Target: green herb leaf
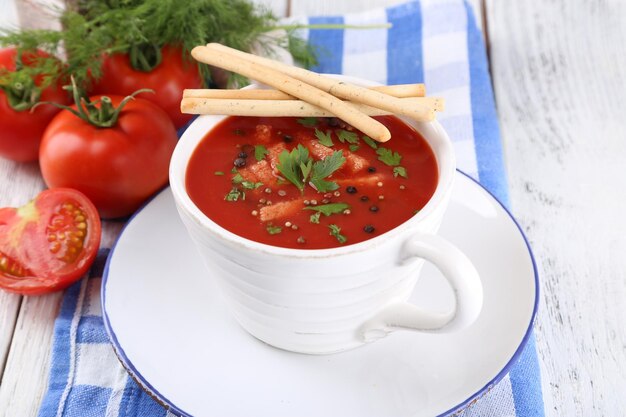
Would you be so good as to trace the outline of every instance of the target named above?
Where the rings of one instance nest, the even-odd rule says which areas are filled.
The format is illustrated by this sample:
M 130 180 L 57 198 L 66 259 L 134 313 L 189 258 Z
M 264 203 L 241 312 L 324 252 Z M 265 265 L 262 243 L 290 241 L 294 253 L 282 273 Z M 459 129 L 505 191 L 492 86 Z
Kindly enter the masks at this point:
M 330 230 L 330 235 L 334 236 L 340 244 L 343 244 L 347 242 L 347 237 L 343 235 L 339 232 L 341 232 L 341 228 L 334 224 L 332 224 L 328 226 Z
M 321 213 L 320 212 L 316 212 L 316 213 L 311 215 L 310 218 L 310 222 L 315 224 L 319 224 L 320 218 Z
M 266 147 L 262 145 L 255 145 L 254 148 L 255 157 L 257 161 L 262 161 L 260 160 L 264 159 L 265 155 L 267 155 L 268 151 Z
M 308 149 L 299 144 L 296 148 L 289 152 L 285 150 L 279 155 L 279 163 L 277 167 L 285 179 L 294 184 L 302 193 L 307 182 L 308 182 L 319 192 L 325 192 L 335 190 L 339 187 L 336 183 L 324 180 L 342 166 L 346 162 L 341 151 L 336 151 L 331 155 L 319 161 L 314 162 L 309 156 Z
M 334 151 L 333 154 L 320 161 L 315 162 L 313 165 L 313 169 L 311 175 L 310 182 L 317 191 L 322 193 L 335 190 L 340 187 L 334 182 L 324 180 L 331 175 L 345 163 L 345 158 L 343 155 L 342 151 Z
M 331 135 L 332 135 L 331 131 L 328 131 L 325 133 L 316 128 L 315 131 L 315 135 L 321 144 L 325 146 L 330 147 L 334 146 L 334 144 L 332 141 Z
M 326 215 L 324 216 L 329 216 L 333 214 L 337 214 L 341 213 L 345 210 L 350 208 L 350 205 L 345 203 L 330 203 L 322 205 L 314 206 L 310 206 L 303 208 L 306 210 L 311 210 Z
M 282 232 L 282 228 L 277 226 L 272 226 L 274 225 L 270 224 L 266 226 L 266 228 L 267 232 L 271 235 L 274 235 Z
M 238 172 L 237 168 L 235 167 L 233 167 L 230 172 L 233 174 L 237 174 Z
M 309 176 L 311 172 L 313 165 L 313 160 L 309 159 L 306 163 L 302 163 L 301 162 L 300 167 L 302 174 L 303 183 L 306 183 L 307 179 Z
M 398 166 L 393 168 L 393 173 L 394 177 L 396 177 L 400 176 L 404 178 L 408 178 L 408 176 L 405 168 L 401 166 Z
M 233 187 L 225 197 L 224 199 L 227 201 L 234 202 L 238 201 L 240 198 L 245 201 L 245 193 L 240 190 L 236 187 Z
M 259 187 L 263 186 L 263 183 L 261 182 L 254 183 L 254 182 L 244 180 L 244 181 L 241 182 L 241 186 L 245 189 L 250 189 L 250 190 L 259 188 Z
M 338 139 L 339 139 L 341 143 L 343 143 L 347 142 L 351 144 L 357 144 L 359 140 L 358 135 L 354 132 L 341 129 L 340 128 L 337 132 Z
M 361 147 L 358 145 L 352 144 L 350 145 L 349 146 L 349 150 L 354 153 L 355 152 Z
M 279 156 L 279 162 L 277 168 L 285 178 L 297 187 L 301 191 L 303 191 L 305 184 L 303 178 L 302 165 L 307 166 L 310 159 L 308 149 L 299 144 L 299 145 L 290 152 L 283 150 Z
M 378 159 L 384 163 L 389 166 L 397 166 L 400 164 L 402 157 L 399 153 L 395 152 L 383 147 L 381 147 L 375 152 L 379 155 Z
M 216 171 L 215 170 L 214 175 L 218 176 L 222 176 L 226 174 L 225 173 L 221 171 Z
M 369 137 L 365 135 L 363 135 L 362 139 L 367 145 L 374 149 L 378 149 L 378 144 L 374 140 Z
M 315 117 L 305 117 L 307 118 L 302 118 L 297 120 L 298 123 L 306 127 L 312 127 L 316 125 L 318 121 L 319 120 Z
M 244 179 L 238 172 L 233 176 L 232 180 L 233 184 L 241 184 L 244 180 Z

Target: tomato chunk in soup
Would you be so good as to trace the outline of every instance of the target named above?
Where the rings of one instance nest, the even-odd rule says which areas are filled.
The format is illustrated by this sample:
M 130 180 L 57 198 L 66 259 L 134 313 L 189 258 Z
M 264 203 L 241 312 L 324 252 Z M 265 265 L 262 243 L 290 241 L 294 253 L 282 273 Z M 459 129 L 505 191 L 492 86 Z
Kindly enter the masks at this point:
M 438 178 L 438 170 L 435 156 L 426 141 L 412 128 L 393 116 L 375 117 L 390 129 L 392 139 L 385 143 L 378 143 L 336 118 L 247 117 L 227 117 L 206 135 L 192 155 L 186 172 L 186 188 L 192 200 L 205 215 L 224 228 L 242 237 L 269 245 L 299 249 L 322 249 L 354 244 L 380 235 L 400 225 L 416 214 L 434 194 Z

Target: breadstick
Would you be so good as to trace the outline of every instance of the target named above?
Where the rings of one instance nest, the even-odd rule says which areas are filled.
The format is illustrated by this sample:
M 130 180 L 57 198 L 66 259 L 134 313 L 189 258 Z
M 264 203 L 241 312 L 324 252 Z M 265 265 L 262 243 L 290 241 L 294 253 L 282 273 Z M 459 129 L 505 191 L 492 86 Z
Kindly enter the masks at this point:
M 436 116 L 432 110 L 424 106 L 419 106 L 412 108 L 406 108 L 394 97 L 362 87 L 354 85 L 310 71 L 281 63 L 277 61 L 247 53 L 216 43 L 211 43 L 206 46 L 212 51 L 224 53 L 226 55 L 243 59 L 252 64 L 259 64 L 282 73 L 318 88 L 334 96 L 340 97 L 353 102 L 357 102 L 384 109 L 396 114 L 404 115 L 419 121 L 431 121 Z
M 377 141 L 385 142 L 391 138 L 389 130 L 381 123 L 356 110 L 330 94 L 276 70 L 239 57 L 203 46 L 197 46 L 191 52 L 192 56 L 198 61 L 234 72 L 259 81 L 291 95 L 329 111 Z
M 198 98 L 186 97 L 181 100 L 181 112 L 189 114 L 211 114 L 268 117 L 282 116 L 295 117 L 333 117 L 334 114 L 326 110 L 306 102 L 298 100 L 229 99 L 209 98 Z M 358 103 L 344 102 L 357 110 L 369 116 L 391 115 L 391 112 Z M 425 100 L 433 104 L 441 101 L 436 98 L 401 98 L 403 105 L 409 106 L 422 105 Z
M 217 89 L 185 89 L 183 93 L 183 98 L 219 98 L 273 100 L 286 100 L 294 99 L 296 98 L 278 90 L 260 89 L 244 89 L 240 90 L 232 89 L 225 90 Z M 425 89 L 424 84 L 403 84 L 401 85 L 380 86 L 368 87 L 370 89 L 399 98 L 414 97 L 425 97 Z

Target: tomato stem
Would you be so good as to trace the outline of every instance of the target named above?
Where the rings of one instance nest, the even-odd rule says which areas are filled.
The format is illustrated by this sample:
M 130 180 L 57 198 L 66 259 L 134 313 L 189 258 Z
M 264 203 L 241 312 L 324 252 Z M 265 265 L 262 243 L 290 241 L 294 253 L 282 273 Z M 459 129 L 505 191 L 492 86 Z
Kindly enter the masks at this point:
M 32 108 L 36 104 L 40 97 L 42 91 L 36 85 L 31 77 L 25 74 L 18 72 L 13 72 L 11 79 L 6 85 L 0 85 L 0 87 L 4 92 L 11 108 L 16 111 L 24 111 Z
M 71 78 L 72 86 L 64 86 L 65 89 L 71 89 L 76 108 L 74 108 L 56 103 L 48 102 L 41 102 L 36 104 L 33 108 L 41 104 L 51 104 L 68 111 L 88 123 L 100 128 L 109 128 L 116 124 L 120 114 L 125 105 L 137 95 L 141 93 L 150 92 L 155 93 L 150 89 L 140 89 L 127 96 L 115 107 L 109 97 L 103 96 L 94 101 L 90 100 L 77 85 L 73 77 Z

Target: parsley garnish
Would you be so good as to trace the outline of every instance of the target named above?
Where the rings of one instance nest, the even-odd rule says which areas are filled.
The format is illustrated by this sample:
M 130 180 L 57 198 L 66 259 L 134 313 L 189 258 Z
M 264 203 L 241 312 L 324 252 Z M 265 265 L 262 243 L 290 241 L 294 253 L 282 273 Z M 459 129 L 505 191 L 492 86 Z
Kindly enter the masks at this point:
M 339 232 L 341 232 L 341 228 L 334 224 L 332 224 L 328 226 L 330 230 L 330 235 L 334 236 L 340 244 L 343 244 L 347 242 L 347 237 L 343 235 Z
M 315 135 L 321 144 L 325 146 L 330 147 L 334 146 L 334 145 L 331 138 L 331 131 L 328 131 L 325 133 L 316 128 L 315 131 Z
M 276 167 L 286 179 L 297 187 L 302 192 L 307 182 L 310 182 L 313 187 L 319 192 L 324 192 L 336 190 L 339 186 L 333 182 L 324 180 L 331 175 L 345 163 L 345 159 L 342 154 L 342 151 L 336 151 L 331 155 L 319 161 L 313 162 L 309 155 L 309 150 L 300 144 L 290 152 L 284 150 L 279 156 L 279 163 Z
M 398 166 L 393 168 L 393 173 L 394 177 L 396 177 L 400 176 L 404 178 L 408 178 L 407 173 L 405 168 L 401 166 Z
M 255 145 L 254 148 L 255 157 L 257 161 L 261 161 L 265 156 L 268 152 L 268 151 L 265 146 L 261 145 Z
M 303 208 L 306 210 L 311 210 L 326 215 L 324 216 L 329 216 L 333 214 L 337 214 L 341 213 L 345 210 L 350 208 L 350 205 L 343 203 L 332 203 L 328 204 L 314 206 L 310 206 Z
M 318 120 L 316 117 L 305 117 L 307 118 L 298 119 L 297 122 L 302 125 L 306 127 L 312 127 L 316 125 Z
M 310 180 L 310 182 L 317 191 L 322 193 L 335 190 L 339 188 L 337 183 L 324 180 L 331 175 L 343 165 L 346 160 L 341 151 L 335 151 L 333 154 L 320 161 L 314 162 Z
M 250 189 L 250 190 L 259 188 L 259 187 L 263 186 L 263 183 L 261 182 L 254 183 L 254 182 L 244 180 L 244 181 L 241 182 L 241 186 L 245 189 Z
M 341 143 L 343 143 L 347 142 L 351 144 L 357 144 L 359 140 L 358 139 L 358 135 L 354 132 L 349 131 L 341 129 L 340 129 L 336 131 L 338 138 L 339 139 Z
M 369 137 L 365 135 L 364 134 L 362 138 L 364 142 L 372 148 L 374 149 L 378 149 L 378 145 L 377 144 L 374 140 Z
M 398 166 L 402 158 L 400 154 L 392 151 L 386 148 L 381 147 L 375 152 L 379 155 L 378 159 L 384 163 L 389 166 Z
M 244 180 L 242 176 L 238 173 L 237 173 L 233 176 L 232 181 L 235 184 L 241 184 Z
M 225 175 L 224 172 L 220 171 L 216 171 L 215 170 L 214 175 L 219 176 L 221 176 Z
M 290 152 L 283 150 L 279 156 L 279 163 L 277 166 L 278 169 L 284 177 L 298 188 L 302 192 L 304 189 L 306 179 L 303 175 L 302 170 L 302 166 L 308 167 L 309 160 L 311 162 L 308 149 L 299 144 L 299 145 Z
M 264 185 L 261 181 L 256 183 L 249 181 L 245 180 L 239 173 L 237 173 L 233 176 L 232 181 L 232 183 L 236 185 L 240 184 L 243 188 L 248 189 L 256 189 Z
M 234 174 L 237 174 L 238 172 L 236 167 L 233 167 L 230 172 Z
M 319 224 L 320 218 L 321 213 L 320 212 L 316 212 L 316 213 L 310 216 L 310 222 L 315 224 Z
M 266 228 L 267 232 L 271 235 L 274 235 L 282 232 L 282 228 L 277 226 L 272 226 L 274 225 L 270 224 L 266 226 Z
M 237 201 L 241 198 L 243 200 L 245 200 L 245 192 L 241 191 L 237 187 L 233 187 L 225 197 L 224 199 L 227 201 L 233 202 Z
M 350 145 L 349 146 L 349 150 L 354 153 L 355 152 L 361 147 L 358 145 L 352 144 Z

